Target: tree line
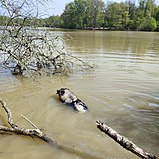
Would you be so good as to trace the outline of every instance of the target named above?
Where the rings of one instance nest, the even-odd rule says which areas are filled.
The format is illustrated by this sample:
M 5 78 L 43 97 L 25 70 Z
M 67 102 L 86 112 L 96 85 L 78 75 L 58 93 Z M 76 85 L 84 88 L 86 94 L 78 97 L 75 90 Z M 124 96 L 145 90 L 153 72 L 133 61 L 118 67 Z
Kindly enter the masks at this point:
M 128 0 L 124 2 L 116 3 L 118 2 L 111 2 L 105 3 L 101 0 L 74 0 L 74 1 L 67 4 L 66 4 L 65 8 L 63 12 L 60 16 L 54 16 L 54 15 L 47 18 L 36 18 L 34 24 L 35 22 L 37 26 L 52 27 L 56 27 L 74 29 L 97 29 L 118 30 L 124 30 L 147 31 L 159 31 L 159 6 L 156 5 L 155 0 L 139 0 L 138 4 L 136 4 L 134 0 Z M 0 20 L 1 24 L 5 23 L 6 16 L 0 16 Z M 28 21 L 28 25 L 30 25 L 29 22 L 29 18 Z M 20 21 L 21 20 L 17 18 L 17 22 L 18 20 Z
M 99 28 L 123 30 L 148 30 L 150 31 L 159 30 L 159 6 L 155 5 L 155 0 L 139 0 L 139 2 L 138 6 L 136 5 L 134 0 L 129 0 L 124 2 L 118 3 L 115 2 L 106 4 L 101 0 L 74 0 L 74 1 L 66 5 L 65 9 L 61 16 L 61 17 L 63 21 L 63 26 L 67 28 L 74 28 L 72 29 L 78 28 L 82 29 L 91 28 L 96 29 L 94 28 Z

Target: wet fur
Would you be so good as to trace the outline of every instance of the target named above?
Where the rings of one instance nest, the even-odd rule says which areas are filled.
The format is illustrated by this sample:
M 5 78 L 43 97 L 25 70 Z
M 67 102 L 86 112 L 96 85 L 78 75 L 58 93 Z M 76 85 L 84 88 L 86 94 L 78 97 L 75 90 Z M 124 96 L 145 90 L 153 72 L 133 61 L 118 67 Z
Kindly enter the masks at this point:
M 61 102 L 73 107 L 74 109 L 80 112 L 84 112 L 88 110 L 88 109 L 85 103 L 84 103 L 79 99 L 67 88 L 62 88 L 59 90 L 57 90 L 57 93 Z

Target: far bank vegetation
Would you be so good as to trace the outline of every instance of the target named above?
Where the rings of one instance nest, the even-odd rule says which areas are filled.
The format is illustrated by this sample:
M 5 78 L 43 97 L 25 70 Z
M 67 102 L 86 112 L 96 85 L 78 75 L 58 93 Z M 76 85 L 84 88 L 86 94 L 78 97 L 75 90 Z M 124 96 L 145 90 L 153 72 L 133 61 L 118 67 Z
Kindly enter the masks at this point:
M 136 1 L 132 0 L 126 0 L 119 3 L 115 2 L 108 1 L 106 2 L 102 0 L 75 0 L 65 5 L 64 12 L 60 15 L 50 15 L 45 18 L 39 17 L 35 17 L 37 18 L 35 22 L 37 26 L 41 26 L 59 28 L 79 29 L 106 30 L 123 30 L 144 31 L 159 31 L 159 6 L 156 4 L 157 0 L 140 0 Z M 1 25 L 3 25 L 8 17 L 1 14 L 0 19 Z M 27 19 L 26 24 L 30 24 L 31 19 Z M 21 17 L 16 21 L 22 21 Z

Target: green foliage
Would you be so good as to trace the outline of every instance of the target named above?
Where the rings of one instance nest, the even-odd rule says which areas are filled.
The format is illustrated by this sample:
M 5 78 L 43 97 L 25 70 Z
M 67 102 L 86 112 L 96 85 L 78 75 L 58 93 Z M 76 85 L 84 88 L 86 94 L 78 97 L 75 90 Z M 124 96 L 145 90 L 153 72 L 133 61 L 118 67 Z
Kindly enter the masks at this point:
M 8 19 L 8 17 L 6 16 L 0 16 L 0 22 L 1 26 L 5 26 Z
M 74 0 L 74 1 L 66 5 L 65 9 L 61 17 L 63 19 L 65 28 L 71 28 L 75 29 L 78 28 L 83 29 L 87 29 L 92 28 L 97 29 L 102 27 L 106 29 L 125 30 L 142 30 L 153 31 L 157 29 L 158 27 L 156 21 L 159 21 L 159 7 L 156 6 L 154 0 L 140 0 L 139 2 L 139 6 L 137 7 L 134 2 L 135 1 L 131 0 L 125 2 L 117 3 L 116 2 L 107 4 L 107 5 L 101 0 Z
M 145 29 L 152 31 L 153 31 L 157 28 L 157 24 L 155 19 L 152 17 L 151 17 L 147 20 L 147 24 L 145 28 L 143 29 L 147 30 Z
M 103 2 L 100 0 L 75 0 L 75 1 L 68 4 L 67 4 L 63 13 L 62 16 L 61 16 L 64 22 L 64 26 L 68 28 L 78 28 L 83 29 L 91 27 L 95 28 L 96 26 L 101 27 L 104 23 L 104 15 L 105 17 L 104 10 L 105 6 Z
M 124 30 L 128 28 L 129 20 L 130 22 L 129 13 L 129 7 L 127 3 L 113 3 L 109 5 L 106 9 L 105 16 L 106 14 L 106 25 L 108 28 L 112 28 L 113 27 L 115 29 L 124 29 Z
M 105 4 L 102 0 L 74 0 L 74 1 L 67 4 L 66 5 L 63 13 L 59 16 L 51 16 L 47 18 L 43 19 L 35 19 L 34 24 L 35 22 L 38 26 L 67 28 L 74 29 L 99 29 L 104 28 L 102 29 L 129 30 L 135 30 L 158 31 L 159 29 L 159 6 L 155 5 L 155 0 L 139 0 L 139 4 L 135 6 L 135 1 L 131 0 L 119 3 L 114 2 Z M 7 17 L 5 16 L 0 16 L 0 19 L 1 25 L 5 25 L 5 24 Z M 27 19 L 27 25 L 30 25 L 31 20 Z M 17 23 L 20 23 L 21 19 L 17 19 Z

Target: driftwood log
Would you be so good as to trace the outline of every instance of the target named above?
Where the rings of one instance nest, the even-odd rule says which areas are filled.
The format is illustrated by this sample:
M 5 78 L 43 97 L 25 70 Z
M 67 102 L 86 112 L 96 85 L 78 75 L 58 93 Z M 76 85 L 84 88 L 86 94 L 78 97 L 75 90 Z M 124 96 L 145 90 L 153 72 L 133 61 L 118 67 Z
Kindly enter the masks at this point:
M 158 157 L 151 153 L 149 153 L 140 148 L 134 144 L 134 143 L 123 136 L 122 136 L 119 134 L 114 130 L 108 126 L 106 126 L 108 125 L 104 123 L 98 120 L 99 121 L 96 121 L 97 128 L 99 129 L 113 139 L 124 148 L 129 151 L 130 151 L 139 157 L 145 159 L 159 159 Z

